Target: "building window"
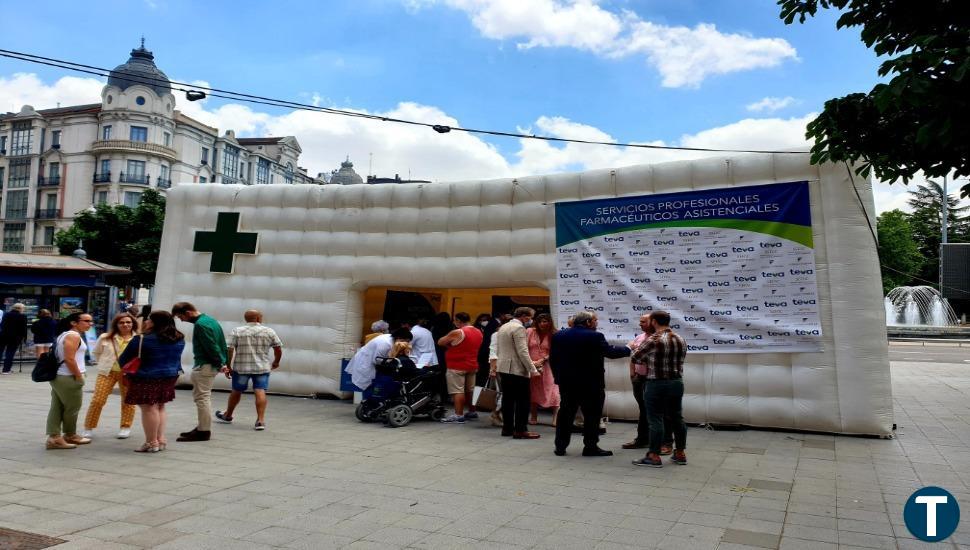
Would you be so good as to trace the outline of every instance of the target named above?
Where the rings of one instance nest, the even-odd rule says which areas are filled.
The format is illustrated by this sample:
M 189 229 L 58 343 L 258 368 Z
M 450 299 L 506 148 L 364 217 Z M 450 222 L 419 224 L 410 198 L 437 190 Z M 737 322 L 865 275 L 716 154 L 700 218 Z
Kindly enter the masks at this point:
M 52 246 L 54 243 L 55 227 L 51 226 L 45 226 L 43 233 L 42 245 L 47 246 Z
M 130 140 L 138 142 L 147 142 L 147 128 L 145 127 L 132 126 L 130 129 Z
M 199 179 L 199 183 L 207 183 L 207 178 L 204 176 L 200 176 Z
M 169 183 L 169 167 L 163 164 L 160 168 L 160 173 L 158 182 L 158 185 L 162 185 L 164 183 Z
M 145 98 L 142 96 L 137 96 L 135 102 L 137 103 L 136 104 L 140 106 L 145 104 L 146 102 Z
M 12 224 L 8 222 L 5 226 L 3 236 L 3 250 L 6 252 L 23 252 L 24 248 L 24 240 L 26 228 L 26 224 L 22 223 Z
M 5 169 L 5 167 L 0 167 L 0 189 L 2 189 L 4 181 Z
M 16 191 L 7 191 L 5 217 L 8 219 L 25 219 L 27 214 L 28 194 L 28 190 L 20 190 Z
M 126 191 L 124 194 L 124 199 L 123 204 L 130 208 L 136 208 L 140 201 L 141 193 L 137 192 L 130 192 Z
M 201 151 L 201 160 L 202 164 L 207 164 L 209 160 L 209 149 L 207 148 L 202 148 Z
M 112 126 L 110 125 L 105 125 L 102 129 L 102 140 L 109 140 L 111 139 L 112 131 Z
M 6 143 L 7 137 L 5 136 L 0 136 L 0 155 L 5 154 L 6 154 Z
M 8 188 L 19 188 L 29 186 L 31 161 L 30 159 L 12 159 L 10 162 L 10 172 L 8 182 Z
M 57 210 L 57 194 L 55 193 L 53 194 L 47 194 L 45 197 L 45 204 L 46 202 L 45 210 Z
M 59 163 L 53 162 L 49 164 L 48 176 L 51 182 L 59 182 L 60 170 Z
M 100 165 L 100 175 L 106 176 L 110 174 L 111 166 L 111 159 L 102 159 Z
M 223 155 L 222 172 L 225 177 L 233 179 L 238 178 L 239 156 L 239 149 L 230 145 L 226 145 L 223 151 Z
M 142 161 L 127 160 L 127 169 L 123 179 L 124 182 L 133 183 L 147 183 L 145 175 L 145 169 L 146 163 Z
M 256 179 L 255 183 L 260 184 L 266 184 L 270 183 L 270 163 L 267 159 L 259 158 L 257 163 L 256 174 Z
M 286 165 L 286 168 L 284 176 L 285 182 L 287 184 L 293 184 L 293 164 L 288 162 Z
M 52 148 L 60 148 L 60 143 L 61 131 L 59 130 L 55 130 L 51 132 L 52 140 Z
M 32 130 L 30 122 L 21 122 L 13 124 L 11 151 L 12 156 L 26 155 L 30 154 L 32 138 Z
M 107 204 L 108 200 L 108 192 L 106 191 L 99 191 L 97 194 L 97 199 L 96 204 L 100 205 L 105 204 Z
M 166 147 L 171 146 L 171 134 L 167 132 L 163 132 L 163 145 L 168 146 Z

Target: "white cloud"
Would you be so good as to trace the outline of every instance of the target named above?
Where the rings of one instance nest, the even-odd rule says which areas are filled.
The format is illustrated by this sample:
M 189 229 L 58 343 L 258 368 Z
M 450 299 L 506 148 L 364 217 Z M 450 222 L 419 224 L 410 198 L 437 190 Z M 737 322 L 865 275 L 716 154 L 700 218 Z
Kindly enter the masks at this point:
M 93 78 L 73 77 L 69 76 L 60 78 L 54 84 L 49 86 L 45 84 L 33 73 L 16 73 L 9 77 L 0 76 L 0 112 L 18 112 L 25 105 L 30 105 L 37 109 L 52 108 L 57 107 L 58 103 L 63 106 L 96 103 L 101 101 L 100 93 L 104 85 L 103 81 Z
M 726 149 L 762 150 L 779 151 L 783 150 L 808 151 L 811 143 L 805 138 L 805 126 L 818 115 L 810 112 L 806 116 L 786 119 L 774 118 L 750 118 L 726 125 L 702 131 L 695 134 L 682 136 L 680 142 L 681 146 Z
M 794 105 L 796 102 L 795 98 L 788 96 L 781 98 L 768 96 L 758 101 L 747 105 L 746 109 L 751 112 L 765 112 L 772 113 Z
M 539 47 L 569 47 L 613 58 L 641 56 L 660 73 L 664 87 L 697 87 L 708 76 L 761 68 L 774 67 L 789 59 L 797 59 L 796 49 L 782 38 L 758 38 L 743 34 L 720 32 L 713 24 L 703 23 L 694 27 L 665 25 L 643 20 L 632 11 L 610 12 L 592 0 L 440 0 L 446 5 L 465 12 L 482 35 L 496 40 L 517 39 L 519 49 Z M 404 0 L 410 12 L 439 2 L 435 0 Z

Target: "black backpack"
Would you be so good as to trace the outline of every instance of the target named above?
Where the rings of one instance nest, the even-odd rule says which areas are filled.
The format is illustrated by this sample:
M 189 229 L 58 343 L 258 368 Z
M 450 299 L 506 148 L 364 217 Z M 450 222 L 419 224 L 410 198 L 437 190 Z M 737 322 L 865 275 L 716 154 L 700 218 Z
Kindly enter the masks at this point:
M 58 370 L 63 361 L 58 361 L 56 354 L 57 342 L 50 349 L 39 356 L 30 376 L 34 382 L 48 382 L 52 381 L 56 378 Z

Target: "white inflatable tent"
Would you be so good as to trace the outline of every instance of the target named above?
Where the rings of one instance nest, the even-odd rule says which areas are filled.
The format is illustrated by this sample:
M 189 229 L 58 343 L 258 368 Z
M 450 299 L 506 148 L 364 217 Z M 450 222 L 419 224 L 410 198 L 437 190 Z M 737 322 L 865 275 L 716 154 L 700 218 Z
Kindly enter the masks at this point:
M 845 165 L 810 166 L 807 155 L 765 154 L 637 166 L 557 175 L 453 183 L 332 186 L 290 185 L 237 186 L 180 184 L 170 190 L 154 302 L 160 308 L 185 299 L 219 320 L 227 332 L 240 323 L 245 308 L 260 308 L 285 343 L 284 367 L 273 375 L 272 388 L 285 393 L 347 395 L 340 391 L 341 359 L 352 356 L 363 330 L 363 291 L 372 286 L 401 286 L 429 288 L 534 286 L 549 289 L 556 313 L 555 202 L 808 180 L 824 350 L 814 353 L 690 354 L 685 369 L 685 416 L 687 421 L 887 436 L 893 428 L 891 386 L 879 267 L 866 213 L 875 215 L 869 182 L 856 178 L 854 183 L 865 205 L 860 204 Z M 218 213 L 239 213 L 239 231 L 258 234 L 258 252 L 230 256 L 232 273 L 209 272 L 213 254 L 192 251 L 197 231 L 214 231 Z M 608 362 L 606 416 L 634 419 L 637 415 L 624 360 Z M 190 345 L 182 361 L 191 364 Z

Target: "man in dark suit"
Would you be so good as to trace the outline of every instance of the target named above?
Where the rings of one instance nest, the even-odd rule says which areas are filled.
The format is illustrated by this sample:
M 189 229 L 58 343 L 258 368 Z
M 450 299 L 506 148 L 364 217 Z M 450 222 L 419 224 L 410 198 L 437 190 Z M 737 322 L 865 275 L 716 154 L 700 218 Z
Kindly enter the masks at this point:
M 578 408 L 582 410 L 584 417 L 584 445 L 583 456 L 610 456 L 614 453 L 599 448 L 599 423 L 605 398 L 605 377 L 604 358 L 622 358 L 630 355 L 630 348 L 623 346 L 619 347 L 610 345 L 602 334 L 596 331 L 598 318 L 591 311 L 581 311 L 573 318 L 573 327 L 553 334 L 550 352 L 550 366 L 560 390 L 561 404 L 556 428 L 555 451 L 556 456 L 563 456 L 571 438 L 571 421 L 575 416 Z
M 27 319 L 23 313 L 25 309 L 25 305 L 21 303 L 17 303 L 12 306 L 10 311 L 4 314 L 0 326 L 0 352 L 3 356 L 3 361 L 2 374 L 7 375 L 11 374 L 12 365 L 15 355 L 22 344 L 26 341 L 27 333 Z

